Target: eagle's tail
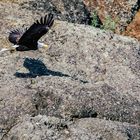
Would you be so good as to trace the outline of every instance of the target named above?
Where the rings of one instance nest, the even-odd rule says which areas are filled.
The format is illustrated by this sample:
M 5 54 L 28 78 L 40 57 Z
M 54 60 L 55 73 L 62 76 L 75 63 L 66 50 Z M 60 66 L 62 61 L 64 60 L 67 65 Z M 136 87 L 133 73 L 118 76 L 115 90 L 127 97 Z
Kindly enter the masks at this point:
M 10 49 L 4 48 L 3 47 L 0 51 L 0 54 L 3 52 L 9 51 L 12 52 L 16 50 L 15 48 Z
M 1 54 L 1 52 L 10 51 L 10 49 L 4 48 L 3 47 L 0 51 Z

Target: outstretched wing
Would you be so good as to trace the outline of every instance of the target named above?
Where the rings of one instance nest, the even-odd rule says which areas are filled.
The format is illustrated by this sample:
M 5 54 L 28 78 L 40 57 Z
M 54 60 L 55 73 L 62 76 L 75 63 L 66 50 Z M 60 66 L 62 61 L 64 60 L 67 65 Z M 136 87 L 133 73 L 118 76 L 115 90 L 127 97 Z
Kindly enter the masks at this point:
M 18 29 L 14 30 L 9 33 L 9 38 L 8 38 L 10 42 L 14 44 L 18 44 L 19 39 L 20 39 L 24 32 Z
M 54 21 L 53 14 L 49 13 L 51 14 L 46 15 L 43 19 L 41 16 L 40 23 L 38 20 L 33 24 L 31 26 L 22 36 L 19 40 L 18 43 L 18 45 L 22 45 L 26 46 L 30 48 L 34 46 L 33 45 L 37 43 L 37 42 L 43 35 L 47 33 L 49 29 L 53 24 Z

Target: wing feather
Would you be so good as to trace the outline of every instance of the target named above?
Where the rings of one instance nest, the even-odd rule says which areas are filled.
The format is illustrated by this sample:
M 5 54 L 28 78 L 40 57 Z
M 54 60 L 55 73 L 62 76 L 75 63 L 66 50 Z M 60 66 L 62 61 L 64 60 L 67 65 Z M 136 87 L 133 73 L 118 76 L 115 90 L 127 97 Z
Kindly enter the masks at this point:
M 44 24 L 46 24 L 47 20 L 47 14 L 44 18 Z
M 40 24 L 38 20 L 35 22 L 38 24 Z
M 31 25 L 29 29 L 25 32 L 19 40 L 18 43 L 19 45 L 23 45 L 29 47 L 33 47 L 33 43 L 34 44 L 36 43 L 37 45 L 37 42 L 43 35 L 47 33 L 49 29 L 53 24 L 54 21 L 53 14 L 48 14 L 48 17 L 47 15 L 43 18 L 41 17 L 40 21 L 37 20 L 36 22 Z
M 12 30 L 9 34 L 9 37 L 8 38 L 10 42 L 14 44 L 18 44 L 19 39 L 20 39 L 24 32 L 19 29 L 14 29 L 16 30 Z
M 41 24 L 45 24 L 43 22 L 43 17 L 41 17 L 40 22 Z
M 46 23 L 48 26 L 49 27 L 53 26 L 52 25 L 53 20 L 53 16 L 54 15 L 50 14 L 48 15 L 48 19 Z

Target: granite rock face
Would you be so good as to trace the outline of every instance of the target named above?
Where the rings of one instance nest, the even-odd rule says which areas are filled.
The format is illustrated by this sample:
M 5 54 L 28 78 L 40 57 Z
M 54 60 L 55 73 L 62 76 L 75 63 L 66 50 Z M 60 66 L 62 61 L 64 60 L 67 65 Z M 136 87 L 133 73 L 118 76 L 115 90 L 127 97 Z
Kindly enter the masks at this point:
M 98 139 L 117 140 L 126 140 L 130 139 L 134 140 L 139 139 L 139 131 L 137 126 L 126 123 L 120 124 L 122 123 L 96 119 L 88 118 L 76 120 L 72 122 L 68 122 L 55 117 L 48 117 L 40 115 L 35 117 L 31 117 L 27 116 L 20 121 L 16 126 L 14 126 L 8 134 L 7 137 L 8 140 L 13 139 L 24 139 L 39 140 L 43 139 L 58 140 L 65 140 L 70 139 L 75 140 L 94 140 Z
M 75 23 L 86 24 L 91 24 L 91 23 L 93 16 L 94 11 L 96 11 L 100 20 L 99 24 L 104 24 L 108 22 L 114 22 L 115 30 L 115 32 L 120 34 L 121 33 L 125 31 L 127 27 L 132 21 L 134 19 L 135 15 L 138 11 L 140 7 L 140 3 L 139 0 L 128 1 L 128 0 L 81 0 L 70 0 L 72 1 L 66 0 L 58 0 L 60 1 L 52 0 L 40 0 L 34 1 L 36 0 L 29 0 L 31 1 L 23 2 L 21 3 L 21 7 L 27 9 L 29 9 L 33 11 L 46 12 L 51 12 L 55 13 L 56 17 L 59 19 L 64 20 Z M 112 27 L 108 28 L 109 29 Z
M 31 1 L 21 3 L 21 7 L 33 11 L 45 12 L 47 13 L 49 12 L 54 13 L 57 18 L 58 19 L 65 20 L 69 22 L 84 24 L 90 24 L 91 22 L 91 20 L 90 13 L 82 0 L 70 0 L 72 1 L 66 0 L 58 0 L 60 1 L 54 0 L 29 0 Z
M 106 29 L 107 30 L 111 30 L 116 33 L 124 35 L 124 34 L 129 36 L 136 37 L 139 41 L 139 25 L 140 27 L 139 17 L 140 1 L 138 0 L 109 0 L 70 0 L 72 1 L 66 0 L 17 0 L 1 0 L 1 1 L 9 3 L 14 3 L 19 4 L 18 6 L 20 10 L 22 9 L 26 9 L 26 11 L 30 10 L 33 14 L 38 13 L 39 15 L 43 15 L 49 12 L 50 12 L 54 13 L 56 18 L 62 20 L 63 20 L 74 23 L 84 24 L 93 25 L 97 27 Z M 96 10 L 97 16 L 93 16 L 95 12 Z
M 99 139 L 122 140 L 128 139 L 133 140 L 139 140 L 140 132 L 140 76 L 140 43 L 135 39 L 118 35 L 91 27 L 89 26 L 70 23 L 56 20 L 51 30 L 40 40 L 46 43 L 49 47 L 48 49 L 42 48 L 37 51 L 21 52 L 6 52 L 0 54 L 0 135 L 0 139 L 4 140 L 11 139 L 34 139 L 39 140 L 48 138 L 49 139 L 88 139 Z M 6 47 L 10 47 L 11 45 L 6 38 L 8 35 L 7 31 L 11 29 L 11 27 L 19 27 L 23 25 L 29 25 L 35 19 L 40 17 L 40 15 L 24 9 L 19 10 L 16 3 L 9 5 L 1 2 L 0 6 L 1 17 L 0 21 L 3 26 L 1 26 L 0 35 L 0 48 Z M 6 7 L 7 10 L 1 7 Z

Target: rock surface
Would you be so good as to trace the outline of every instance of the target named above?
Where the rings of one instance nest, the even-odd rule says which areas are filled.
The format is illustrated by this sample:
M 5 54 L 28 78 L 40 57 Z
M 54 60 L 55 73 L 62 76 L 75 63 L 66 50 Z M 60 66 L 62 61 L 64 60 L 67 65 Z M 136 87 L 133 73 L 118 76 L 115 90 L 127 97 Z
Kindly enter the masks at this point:
M 32 11 L 41 12 L 50 12 L 54 13 L 57 17 L 59 19 L 64 20 L 75 23 L 86 24 L 90 24 L 91 22 L 91 20 L 90 13 L 82 0 L 70 0 L 72 1 L 66 0 L 58 0 L 60 1 L 54 0 L 32 0 L 25 2 L 21 3 L 21 8 L 28 9 Z
M 130 36 L 135 37 L 139 40 L 140 40 L 139 33 L 139 25 L 140 27 L 139 17 L 140 1 L 138 0 L 129 1 L 127 0 L 75 0 L 70 0 L 72 1 L 66 0 L 58 0 L 60 1 L 54 0 L 1 0 L 1 1 L 9 3 L 14 3 L 19 4 L 18 7 L 20 7 L 20 11 L 22 9 L 31 10 L 34 14 L 37 13 L 40 15 L 50 12 L 54 13 L 57 19 L 59 19 L 74 23 L 87 24 L 92 25 L 93 13 L 96 11 L 98 15 L 97 17 L 97 21 L 99 25 L 95 27 L 105 28 L 105 29 L 114 31 L 116 33 L 124 35 L 124 34 Z
M 42 139 L 59 140 L 93 140 L 98 139 L 117 140 L 140 139 L 139 138 L 139 131 L 137 126 L 128 124 L 126 123 L 120 124 L 122 123 L 116 122 L 108 121 L 97 119 L 88 118 L 76 120 L 72 122 L 67 122 L 58 118 L 53 117 L 49 117 L 38 115 L 40 116 L 32 117 L 27 116 L 20 121 L 16 126 L 14 126 L 8 134 L 7 137 L 9 140 L 14 139 L 18 140 L 19 139 L 25 139 L 38 140 Z
M 133 20 L 127 27 L 125 32 L 122 34 L 127 35 L 137 38 L 139 41 L 140 39 L 140 9 L 136 14 Z
M 69 23 L 56 20 L 54 25 L 48 34 L 44 36 L 41 40 L 47 43 L 49 47 L 47 51 L 43 48 L 37 51 L 21 52 L 6 52 L 0 54 L 0 131 L 0 137 L 2 140 L 13 139 L 26 139 L 24 140 L 33 139 L 39 140 L 44 139 L 79 139 L 77 140 L 83 139 L 87 140 L 94 139 L 124 140 L 126 139 L 135 140 L 139 140 L 140 132 L 140 72 L 140 43 L 135 39 L 128 37 L 124 37 L 88 26 Z M 37 13 L 23 9 L 19 10 L 17 4 L 7 4 L 0 1 L 0 9 L 1 15 L 0 22 L 1 26 L 0 35 L 1 41 L 0 39 L 1 48 L 12 46 L 6 39 L 7 38 L 9 29 L 13 27 L 20 27 L 25 24 L 25 26 L 30 24 L 34 19 L 39 17 L 40 14 L 44 15 L 44 13 Z M 6 7 L 7 11 L 2 7 Z
M 126 0 L 94 0 L 83 0 L 85 4 L 88 8 L 91 13 L 93 13 L 93 11 L 97 11 L 98 14 L 102 22 L 106 22 L 106 18 L 109 16 L 113 21 L 114 19 L 116 26 L 115 24 L 116 28 L 115 32 L 120 33 L 121 33 L 126 30 L 126 28 L 131 21 L 132 21 L 140 7 L 140 3 L 139 0 L 134 0 L 130 1 Z

